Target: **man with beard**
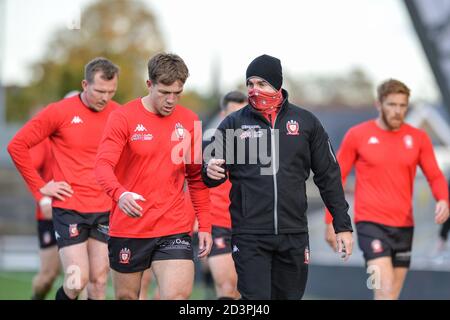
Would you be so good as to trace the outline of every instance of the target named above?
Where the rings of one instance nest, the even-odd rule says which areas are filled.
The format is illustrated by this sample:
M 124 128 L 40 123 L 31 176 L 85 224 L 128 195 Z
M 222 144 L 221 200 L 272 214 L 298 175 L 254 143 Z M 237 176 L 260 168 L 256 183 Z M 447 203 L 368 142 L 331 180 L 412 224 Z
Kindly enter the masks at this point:
M 52 198 L 52 212 L 55 235 L 65 276 L 64 283 L 56 293 L 56 300 L 76 300 L 82 291 L 87 286 L 88 298 L 92 300 L 104 299 L 106 294 L 106 285 L 109 268 L 107 240 L 108 236 L 109 213 L 111 209 L 111 200 L 97 183 L 94 174 L 94 162 L 100 140 L 109 115 L 120 106 L 112 100 L 116 92 L 118 84 L 119 68 L 107 59 L 99 57 L 89 62 L 85 67 L 85 76 L 82 82 L 83 93 L 50 104 L 30 120 L 15 136 L 8 145 L 8 150 L 14 163 L 26 182 L 36 201 L 42 203 L 42 199 L 46 197 Z M 53 157 L 50 170 L 54 181 L 45 182 L 34 167 L 30 150 L 48 137 Z
M 378 88 L 377 107 L 379 111 L 379 117 L 350 128 L 343 141 L 337 156 L 344 182 L 354 164 L 356 169 L 355 206 L 355 220 L 359 245 L 364 254 L 367 267 L 379 281 L 379 285 L 374 287 L 374 299 L 398 299 L 410 264 L 414 225 L 412 207 L 413 184 L 417 166 L 420 166 L 428 181 L 436 201 L 435 222 L 440 225 L 447 220 L 449 213 L 447 183 L 437 164 L 430 138 L 425 132 L 403 122 L 408 109 L 410 91 L 408 87 L 398 80 L 391 79 L 382 83 Z M 327 223 L 326 238 L 330 245 L 335 248 L 335 234 L 331 223 L 332 217 L 327 213 Z

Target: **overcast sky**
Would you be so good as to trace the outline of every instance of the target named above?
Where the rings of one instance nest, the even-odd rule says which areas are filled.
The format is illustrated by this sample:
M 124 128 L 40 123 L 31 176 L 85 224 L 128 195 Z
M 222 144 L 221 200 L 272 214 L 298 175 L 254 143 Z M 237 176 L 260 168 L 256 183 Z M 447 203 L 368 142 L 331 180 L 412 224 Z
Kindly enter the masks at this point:
M 235 0 L 219 1 L 197 0 L 144 0 L 155 14 L 168 50 L 181 55 L 188 65 L 191 74 L 186 89 L 194 88 L 204 92 L 210 88 L 213 61 L 218 61 L 221 69 L 220 82 L 224 92 L 244 82 L 246 68 L 253 58 L 265 52 L 281 59 L 284 70 L 294 75 L 333 74 L 347 71 L 356 66 L 365 69 L 376 83 L 393 76 L 407 83 L 413 91 L 413 98 L 432 100 L 437 97 L 437 89 L 431 72 L 402 0 L 257 0 Z M 7 0 L 6 21 L 6 44 L 4 54 L 3 78 L 6 83 L 27 83 L 30 73 L 28 67 L 45 52 L 46 44 L 56 28 L 66 27 L 91 0 Z

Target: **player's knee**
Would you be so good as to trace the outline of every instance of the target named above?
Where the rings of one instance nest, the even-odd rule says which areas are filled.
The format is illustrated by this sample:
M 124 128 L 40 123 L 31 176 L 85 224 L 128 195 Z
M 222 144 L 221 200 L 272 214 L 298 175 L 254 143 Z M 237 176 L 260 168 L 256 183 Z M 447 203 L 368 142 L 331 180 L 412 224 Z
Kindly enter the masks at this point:
M 89 283 L 94 289 L 94 290 L 102 292 L 102 291 L 106 290 L 107 282 L 107 276 L 103 277 L 96 277 L 95 279 L 91 279 Z
M 231 281 L 224 281 L 220 283 L 219 283 L 217 287 L 218 292 L 218 296 L 229 297 L 234 297 L 238 295 L 237 291 L 237 287 L 235 282 Z
M 52 269 L 50 270 L 46 270 L 45 275 L 45 277 L 47 281 L 52 283 L 58 276 L 59 274 L 59 269 Z
M 118 300 L 138 300 L 139 296 L 137 292 L 134 292 L 130 290 L 117 290 L 115 294 L 115 298 Z
M 381 286 L 381 287 L 378 291 L 378 295 L 377 293 L 378 299 L 394 299 L 395 294 L 393 285 L 391 284 L 385 284 Z
M 161 295 L 161 299 L 164 300 L 185 300 L 189 299 L 190 296 L 192 291 L 191 288 L 179 288 L 175 290 L 170 290 L 165 292 Z

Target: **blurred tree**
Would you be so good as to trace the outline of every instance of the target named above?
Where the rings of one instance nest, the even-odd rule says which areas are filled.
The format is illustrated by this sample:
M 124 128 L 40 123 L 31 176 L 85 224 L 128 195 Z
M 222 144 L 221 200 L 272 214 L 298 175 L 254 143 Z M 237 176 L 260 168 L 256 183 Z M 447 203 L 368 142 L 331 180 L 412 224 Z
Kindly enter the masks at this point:
M 330 107 L 335 106 L 345 106 L 355 108 L 362 107 L 366 107 L 373 104 L 374 98 L 374 84 L 369 75 L 362 68 L 354 68 L 345 74 L 325 75 L 318 75 L 296 78 L 288 74 L 285 77 L 285 86 L 289 89 L 291 102 L 310 107 L 326 106 Z
M 138 96 L 146 93 L 145 80 L 147 76 L 147 61 L 154 53 L 164 50 L 164 44 L 154 16 L 147 6 L 141 0 L 99 0 L 85 8 L 82 13 L 80 29 L 62 29 L 55 32 L 44 56 L 41 60 L 35 63 L 32 69 L 31 84 L 25 88 L 12 87 L 7 90 L 7 121 L 22 121 L 28 118 L 28 111 L 35 105 L 45 105 L 53 101 L 61 99 L 66 93 L 72 90 L 81 88 L 80 82 L 83 78 L 85 64 L 95 57 L 102 56 L 110 59 L 121 68 L 118 91 L 114 99 L 120 103 L 124 103 Z

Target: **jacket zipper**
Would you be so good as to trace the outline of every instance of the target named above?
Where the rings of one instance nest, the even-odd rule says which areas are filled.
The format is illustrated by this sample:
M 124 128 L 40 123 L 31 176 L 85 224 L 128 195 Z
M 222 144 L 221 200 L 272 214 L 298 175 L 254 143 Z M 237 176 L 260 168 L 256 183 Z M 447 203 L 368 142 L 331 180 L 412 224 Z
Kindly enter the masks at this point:
M 275 125 L 278 117 L 275 118 L 274 123 L 272 128 L 272 119 L 271 115 L 269 115 L 271 135 L 271 152 L 272 164 L 273 172 L 274 194 L 274 227 L 275 235 L 278 235 L 278 210 L 277 212 L 278 197 L 277 184 L 276 169 L 275 138 Z

